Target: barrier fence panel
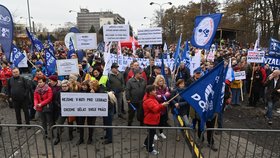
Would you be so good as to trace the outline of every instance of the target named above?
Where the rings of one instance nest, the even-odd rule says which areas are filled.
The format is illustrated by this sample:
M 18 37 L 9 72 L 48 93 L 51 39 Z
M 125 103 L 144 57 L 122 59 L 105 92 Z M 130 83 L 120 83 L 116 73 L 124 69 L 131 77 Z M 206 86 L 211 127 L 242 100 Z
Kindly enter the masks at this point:
M 48 151 L 45 133 L 44 129 L 41 126 L 37 125 L 26 125 L 4 124 L 0 124 L 1 129 L 0 152 L 0 157 L 11 158 L 15 158 L 19 157 L 23 158 L 28 157 L 36 158 L 37 157 L 49 157 L 48 155 Z
M 159 135 L 159 129 L 163 129 L 164 132 L 167 138 L 165 139 L 160 138 L 158 141 L 154 141 L 154 148 L 160 152 L 156 157 L 165 158 L 169 158 L 173 157 L 180 158 L 187 158 L 192 157 L 192 151 L 188 148 L 187 142 L 184 138 L 183 131 L 191 132 L 191 128 L 173 127 L 158 127 L 126 126 L 88 126 L 56 125 L 52 127 L 53 137 L 56 137 L 57 131 L 62 132 L 60 135 L 61 142 L 55 146 L 52 142 L 52 151 L 53 157 L 87 157 L 104 158 L 108 157 L 117 158 L 141 158 L 152 157 L 146 150 L 144 146 L 144 141 L 148 133 L 148 129 L 155 128 Z M 87 138 L 88 134 L 85 132 L 84 139 L 84 143 L 77 145 L 79 138 L 79 131 L 74 132 L 74 139 L 71 141 L 69 141 L 68 134 L 68 127 L 75 128 L 84 128 L 84 131 L 88 131 L 87 128 L 93 128 L 93 141 L 91 144 L 87 144 Z M 110 127 L 113 131 L 113 139 L 112 143 L 108 144 L 103 144 L 104 140 L 100 138 L 105 136 L 105 129 Z M 180 141 L 175 140 L 178 136 L 182 137 Z M 59 128 L 61 130 L 56 130 Z
M 250 129 L 218 129 L 206 129 L 201 135 L 207 138 L 207 132 L 213 132 L 214 145 L 218 150 L 217 152 L 213 152 L 209 147 L 206 147 L 207 139 L 199 145 L 202 152 L 206 158 L 218 157 L 225 158 L 241 158 L 241 157 L 245 158 L 249 157 L 258 158 L 280 158 L 280 130 L 272 130 Z

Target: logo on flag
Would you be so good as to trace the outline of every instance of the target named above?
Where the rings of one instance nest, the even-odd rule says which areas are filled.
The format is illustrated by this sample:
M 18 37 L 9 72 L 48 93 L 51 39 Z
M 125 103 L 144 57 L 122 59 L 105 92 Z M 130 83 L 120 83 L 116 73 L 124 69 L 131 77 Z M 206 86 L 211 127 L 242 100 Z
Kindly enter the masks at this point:
M 18 67 L 18 65 L 25 57 L 25 56 L 13 43 L 12 46 L 12 54 L 13 56 L 12 57 L 13 61 L 12 59 L 14 67 Z
M 50 49 L 45 49 L 45 53 L 46 67 L 46 74 L 44 75 L 49 76 L 55 73 L 56 63 L 56 59 L 53 55 L 49 50 Z
M 10 34 L 10 30 L 7 28 L 2 27 L 1 30 L 1 37 L 8 38 L 9 38 Z
M 191 42 L 194 47 L 195 45 L 195 47 L 209 50 L 216 32 L 218 26 L 220 22 L 222 15 L 223 14 L 211 14 L 209 15 L 197 16 L 195 20 L 195 26 Z
M 226 70 L 224 67 L 224 62 L 219 63 L 215 68 L 195 82 L 181 93 L 179 94 L 193 107 L 200 117 L 202 122 L 201 125 L 204 126 L 204 121 L 205 123 L 208 119 L 212 119 L 214 117 L 214 113 L 218 113 L 221 112 L 224 98 L 225 79 L 226 75 Z

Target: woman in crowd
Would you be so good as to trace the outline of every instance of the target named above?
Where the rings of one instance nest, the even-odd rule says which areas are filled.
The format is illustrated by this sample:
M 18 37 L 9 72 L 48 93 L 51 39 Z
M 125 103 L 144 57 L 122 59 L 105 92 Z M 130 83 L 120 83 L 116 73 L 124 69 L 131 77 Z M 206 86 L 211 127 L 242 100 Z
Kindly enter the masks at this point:
M 171 101 L 172 109 L 171 113 L 173 114 L 174 120 L 174 124 L 179 127 L 180 127 L 180 123 L 178 121 L 177 116 L 180 116 L 184 122 L 184 126 L 190 126 L 190 123 L 188 118 L 189 114 L 190 105 L 179 95 L 175 98 L 175 99 Z M 172 93 L 172 97 L 176 96 L 178 94 L 184 90 L 185 88 L 185 81 L 183 79 L 179 79 L 176 83 L 176 88 Z M 180 139 L 179 134 L 176 139 L 178 142 Z
M 156 86 L 154 85 L 148 85 L 146 89 L 146 93 L 143 100 L 144 120 L 144 124 L 148 126 L 158 126 L 160 122 L 161 114 L 161 112 L 165 110 L 168 103 L 166 102 L 164 102 L 161 104 L 157 101 L 156 96 L 157 96 L 156 91 Z M 156 135 L 156 129 L 151 128 L 151 129 L 148 130 L 149 132 L 145 140 L 144 145 L 145 146 L 147 151 L 152 154 L 154 155 L 158 155 L 159 153 L 158 151 L 154 149 L 153 144 L 154 139 L 154 135 Z
M 44 78 L 39 78 L 38 80 L 38 84 L 35 90 L 34 95 L 34 108 L 38 113 L 41 119 L 43 128 L 44 128 L 46 136 L 48 133 L 47 129 L 47 125 L 48 123 L 50 128 L 53 124 L 52 115 L 52 111 L 51 104 L 53 96 L 52 89 L 46 83 L 46 79 Z
M 103 74 L 103 70 L 99 67 L 98 67 L 94 69 L 93 72 L 93 77 L 92 75 L 91 80 L 97 80 L 99 83 L 101 85 L 105 87 L 106 87 L 107 79 L 108 81 L 108 76 L 102 75 Z
M 171 94 L 170 93 L 169 89 L 166 85 L 166 83 L 164 77 L 161 75 L 157 75 L 153 85 L 156 87 L 156 98 L 159 103 L 162 103 L 168 100 L 169 99 Z M 161 112 L 161 114 L 159 126 L 165 127 L 163 126 L 169 126 L 167 122 L 168 120 L 168 111 L 166 107 L 164 110 L 164 111 Z M 160 133 L 159 135 L 164 139 L 166 139 L 166 136 L 164 134 L 162 129 L 160 129 Z M 156 134 L 155 136 L 155 140 L 159 139 L 158 138 Z
M 87 125 L 92 125 L 93 123 L 93 119 L 95 119 L 95 117 L 85 117 L 79 116 L 77 117 L 76 118 L 77 124 L 79 125 L 83 125 L 85 124 L 85 120 L 87 120 Z M 79 92 L 84 93 L 89 93 L 91 90 L 89 85 L 89 81 L 85 81 L 81 83 L 81 91 Z M 77 145 L 79 145 L 83 143 L 84 141 L 84 128 L 78 128 L 79 130 L 80 137 L 77 143 Z M 91 144 L 92 142 L 92 135 L 93 131 L 92 130 L 94 129 L 90 128 L 89 129 L 88 135 L 89 133 L 87 144 Z

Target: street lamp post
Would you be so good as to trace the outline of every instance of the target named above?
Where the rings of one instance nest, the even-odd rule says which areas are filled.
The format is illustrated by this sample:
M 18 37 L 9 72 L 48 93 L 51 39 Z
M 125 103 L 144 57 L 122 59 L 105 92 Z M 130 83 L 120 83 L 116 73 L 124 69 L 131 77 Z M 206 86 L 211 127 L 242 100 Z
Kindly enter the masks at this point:
M 30 17 L 25 18 L 27 17 L 20 17 L 20 19 L 25 19 L 26 25 L 27 28 L 28 24 L 28 20 L 32 21 L 30 20 L 33 19 L 33 17 L 28 18 Z M 30 32 L 32 32 L 31 27 L 30 23 L 31 25 L 31 22 L 29 22 L 29 26 Z
M 159 3 L 151 2 L 150 1 L 150 5 L 154 5 L 154 4 L 159 6 L 160 8 L 160 23 L 162 27 L 163 14 L 163 10 L 162 7 L 167 4 L 170 5 L 172 5 L 172 2 L 168 2 L 160 4 Z
M 32 32 L 31 27 L 31 18 L 30 13 L 29 0 L 27 0 L 28 13 L 29 25 L 30 32 Z

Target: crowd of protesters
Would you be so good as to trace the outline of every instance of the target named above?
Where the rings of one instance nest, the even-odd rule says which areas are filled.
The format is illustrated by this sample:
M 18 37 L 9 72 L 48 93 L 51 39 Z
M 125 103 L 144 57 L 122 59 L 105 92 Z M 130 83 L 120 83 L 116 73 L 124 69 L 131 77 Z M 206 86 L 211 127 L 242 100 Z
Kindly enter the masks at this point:
M 1 92 L 8 96 L 7 102 L 10 107 L 15 109 L 17 124 L 22 124 L 21 117 L 21 109 L 23 110 L 26 124 L 30 124 L 30 121 L 36 119 L 35 115 L 37 114 L 41 121 L 47 136 L 49 133 L 49 127 L 55 124 L 63 125 L 66 121 L 70 126 L 75 123 L 79 125 L 95 125 L 96 117 L 67 117 L 61 116 L 61 108 L 60 93 L 65 92 L 94 93 L 109 93 L 109 97 L 108 116 L 103 118 L 104 125 L 111 125 L 115 119 L 127 119 L 127 126 L 137 125 L 144 126 L 160 126 L 164 127 L 169 126 L 168 122 L 170 113 L 175 116 L 181 116 L 185 126 L 195 128 L 198 124 L 198 137 L 201 137 L 200 123 L 200 119 L 198 115 L 190 105 L 179 95 L 175 99 L 168 103 L 169 99 L 175 96 L 211 70 L 215 65 L 224 60 L 228 62 L 231 57 L 233 71 L 246 71 L 246 80 L 236 80 L 232 81 L 226 80 L 226 85 L 223 110 L 218 119 L 218 127 L 223 128 L 222 118 L 224 109 L 228 106 L 240 106 L 241 90 L 246 97 L 249 92 L 250 94 L 247 101 L 248 106 L 267 106 L 267 112 L 265 115 L 269 124 L 272 124 L 272 112 L 279 99 L 280 84 L 279 77 L 279 72 L 271 70 L 268 65 L 247 63 L 246 57 L 248 49 L 253 49 L 253 47 L 249 47 L 245 49 L 235 46 L 234 48 L 225 44 L 217 50 L 214 61 L 207 61 L 207 53 L 202 50 L 201 59 L 201 65 L 193 73 L 192 77 L 190 71 L 182 61 L 177 71 L 170 70 L 168 66 L 164 66 L 165 76 L 161 75 L 161 67 L 155 64 L 154 60 L 163 57 L 172 59 L 176 46 L 170 45 L 168 52 L 163 52 L 160 46 L 152 48 L 137 48 L 134 54 L 131 49 L 126 48 L 122 48 L 123 55 L 149 59 L 149 64 L 146 68 L 141 68 L 136 60 L 129 64 L 127 68 L 124 72 L 119 72 L 117 63 L 113 63 L 110 71 L 108 75 L 103 75 L 103 72 L 105 64 L 102 53 L 89 50 L 84 52 L 82 60 L 79 59 L 79 74 L 72 74 L 68 76 L 58 76 L 56 73 L 49 76 L 45 76 L 44 52 L 35 52 L 31 54 L 26 46 L 21 48 L 27 52 L 28 60 L 28 68 L 11 68 L 11 63 L 5 60 L 4 52 L 0 51 L 1 68 L 0 72 L 1 86 Z M 158 132 L 151 128 L 147 137 L 144 143 L 148 152 L 152 154 L 159 154 L 152 145 L 154 140 L 162 139 L 166 139 L 165 131 L 161 129 Z M 61 44 L 55 43 L 55 55 L 57 59 L 67 59 L 67 49 Z M 215 147 L 212 132 L 208 130 L 207 135 L 207 141 L 209 146 L 212 150 L 217 151 Z M 112 129 L 106 129 L 106 135 L 101 139 L 104 139 L 104 144 L 112 143 Z M 77 145 L 84 143 L 84 128 L 78 128 L 79 132 L 79 138 Z M 94 132 L 92 128 L 88 128 L 87 144 L 91 144 Z M 61 129 L 57 129 L 56 136 L 54 143 L 56 146 L 61 140 Z M 207 128 L 213 128 L 215 124 L 215 117 L 206 122 Z M 30 73 L 32 76 L 31 80 L 20 76 L 20 71 Z M 68 128 L 69 139 L 73 140 L 73 128 Z M 112 46 L 110 53 L 118 53 L 117 46 Z M 70 58 L 74 59 L 78 58 L 79 54 L 73 53 Z M 190 55 L 194 57 L 195 49 L 190 48 Z M 175 119 L 174 125 L 179 127 L 179 122 Z M 136 118 L 140 124 L 135 123 Z M 20 130 L 21 126 L 15 129 Z M 179 141 L 180 137 L 175 138 Z

